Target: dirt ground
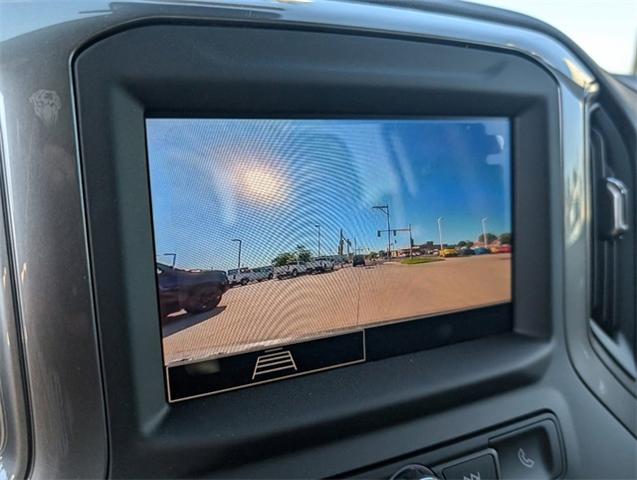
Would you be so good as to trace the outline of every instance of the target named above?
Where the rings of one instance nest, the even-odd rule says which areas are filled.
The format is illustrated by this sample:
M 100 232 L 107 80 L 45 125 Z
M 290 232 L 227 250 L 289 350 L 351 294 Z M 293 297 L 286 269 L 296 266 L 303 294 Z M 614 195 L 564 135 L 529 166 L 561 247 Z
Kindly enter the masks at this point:
M 333 331 L 475 307 L 511 301 L 511 254 L 497 254 L 471 257 L 449 258 L 439 262 L 413 265 L 405 265 L 394 262 L 364 267 L 347 267 L 330 272 L 281 280 L 272 280 L 233 288 L 225 293 L 219 306 L 210 312 L 191 316 L 183 312 L 170 316 L 163 326 L 163 340 L 165 363 L 206 358 L 296 341 Z

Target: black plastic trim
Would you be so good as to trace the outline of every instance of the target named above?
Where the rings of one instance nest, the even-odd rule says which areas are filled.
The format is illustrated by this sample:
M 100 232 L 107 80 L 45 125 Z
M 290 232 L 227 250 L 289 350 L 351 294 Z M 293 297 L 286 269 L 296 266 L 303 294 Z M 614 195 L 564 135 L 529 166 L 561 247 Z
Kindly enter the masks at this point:
M 534 412 L 525 417 L 513 419 L 506 423 L 495 425 L 481 431 L 477 431 L 467 436 L 455 438 L 443 444 L 434 445 L 429 448 L 411 452 L 403 456 L 357 470 L 346 472 L 333 477 L 345 479 L 354 478 L 369 480 L 389 478 L 392 474 L 406 464 L 420 464 L 430 468 L 442 478 L 444 469 L 452 465 L 487 454 L 493 456 L 496 461 L 498 472 L 500 474 L 499 456 L 495 440 L 509 436 L 538 426 L 547 422 L 555 428 L 553 440 L 555 449 L 554 453 L 558 458 L 560 470 L 556 477 L 561 479 L 566 471 L 566 457 L 561 426 L 554 412 L 546 411 L 543 412 Z
M 537 381 L 546 369 L 552 352 L 550 242 L 548 165 L 559 157 L 557 85 L 545 70 L 515 54 L 409 40 L 286 30 L 175 25 L 138 27 L 115 35 L 84 49 L 74 64 L 93 272 L 111 428 L 111 472 L 113 476 L 140 475 L 137 459 L 144 458 L 144 475 L 190 476 L 204 472 L 219 472 L 325 443 L 369 429 L 377 429 L 422 415 L 424 402 L 429 413 L 494 395 Z M 165 401 L 152 250 L 152 237 L 145 157 L 144 117 L 152 113 L 177 116 L 295 116 L 299 115 L 392 116 L 506 116 L 512 119 L 515 206 L 514 211 L 516 242 L 514 261 L 514 332 L 263 386 L 169 406 Z M 324 476 L 345 470 L 350 457 L 339 464 L 315 465 L 310 476 Z M 530 197 L 538 200 L 532 205 L 521 200 Z M 502 417 L 516 416 L 514 407 Z M 302 394 L 302 404 L 293 400 Z

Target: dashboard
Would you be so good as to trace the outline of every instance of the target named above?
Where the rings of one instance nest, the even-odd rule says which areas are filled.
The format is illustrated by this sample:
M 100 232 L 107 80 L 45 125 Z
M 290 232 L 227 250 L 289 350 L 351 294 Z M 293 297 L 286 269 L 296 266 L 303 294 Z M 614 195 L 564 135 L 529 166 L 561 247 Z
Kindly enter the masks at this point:
M 100 2 L 61 3 L 56 16 L 37 25 L 26 21 L 35 5 L 11 6 L 0 21 L 22 26 L 20 34 L 0 36 L 0 127 L 2 146 L 3 289 L 0 294 L 0 374 L 0 477 L 69 478 L 288 478 L 469 479 L 634 478 L 637 473 L 635 190 L 637 146 L 637 91 L 600 69 L 566 37 L 533 19 L 470 4 L 438 2 Z

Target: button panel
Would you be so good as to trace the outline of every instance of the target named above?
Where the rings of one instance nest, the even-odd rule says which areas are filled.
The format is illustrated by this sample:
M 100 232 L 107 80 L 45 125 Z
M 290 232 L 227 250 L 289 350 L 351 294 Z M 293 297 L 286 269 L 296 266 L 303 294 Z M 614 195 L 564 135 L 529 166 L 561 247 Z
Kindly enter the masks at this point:
M 545 413 L 532 418 L 518 421 L 454 441 L 446 443 L 444 447 L 436 448 L 388 462 L 375 468 L 351 474 L 343 475 L 343 478 L 378 479 L 387 479 L 395 477 L 397 473 L 405 474 L 407 478 L 457 480 L 486 480 L 491 479 L 514 480 L 547 480 L 560 479 L 566 472 L 566 458 L 558 420 L 552 413 Z

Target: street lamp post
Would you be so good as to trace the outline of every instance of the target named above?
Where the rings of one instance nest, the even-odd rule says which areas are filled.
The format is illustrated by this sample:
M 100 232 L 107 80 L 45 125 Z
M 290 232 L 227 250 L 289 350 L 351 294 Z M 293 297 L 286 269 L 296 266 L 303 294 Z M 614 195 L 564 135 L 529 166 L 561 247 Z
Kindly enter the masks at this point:
M 320 224 L 316 224 L 315 226 L 318 230 L 318 239 L 317 256 L 319 256 L 320 258 L 321 252 L 321 228 Z
M 440 248 L 441 253 L 443 249 L 442 229 L 442 225 L 441 227 L 442 220 L 444 220 L 444 217 L 438 217 L 437 221 L 438 225 L 439 236 Z
M 386 214 L 387 220 L 387 233 L 388 241 L 387 256 L 388 260 L 391 259 L 391 236 L 390 221 L 389 204 L 385 205 L 374 206 L 371 208 L 379 210 Z
M 164 253 L 163 255 L 172 257 L 172 266 L 173 270 L 175 268 L 176 260 L 176 253 Z
M 483 243 L 485 248 L 487 248 L 487 241 L 486 226 L 486 222 L 488 219 L 488 217 L 483 217 L 481 220 L 482 229 L 483 237 Z
M 241 268 L 241 258 L 242 244 L 242 240 L 240 239 L 232 239 L 233 242 L 238 242 L 238 270 L 242 269 Z

